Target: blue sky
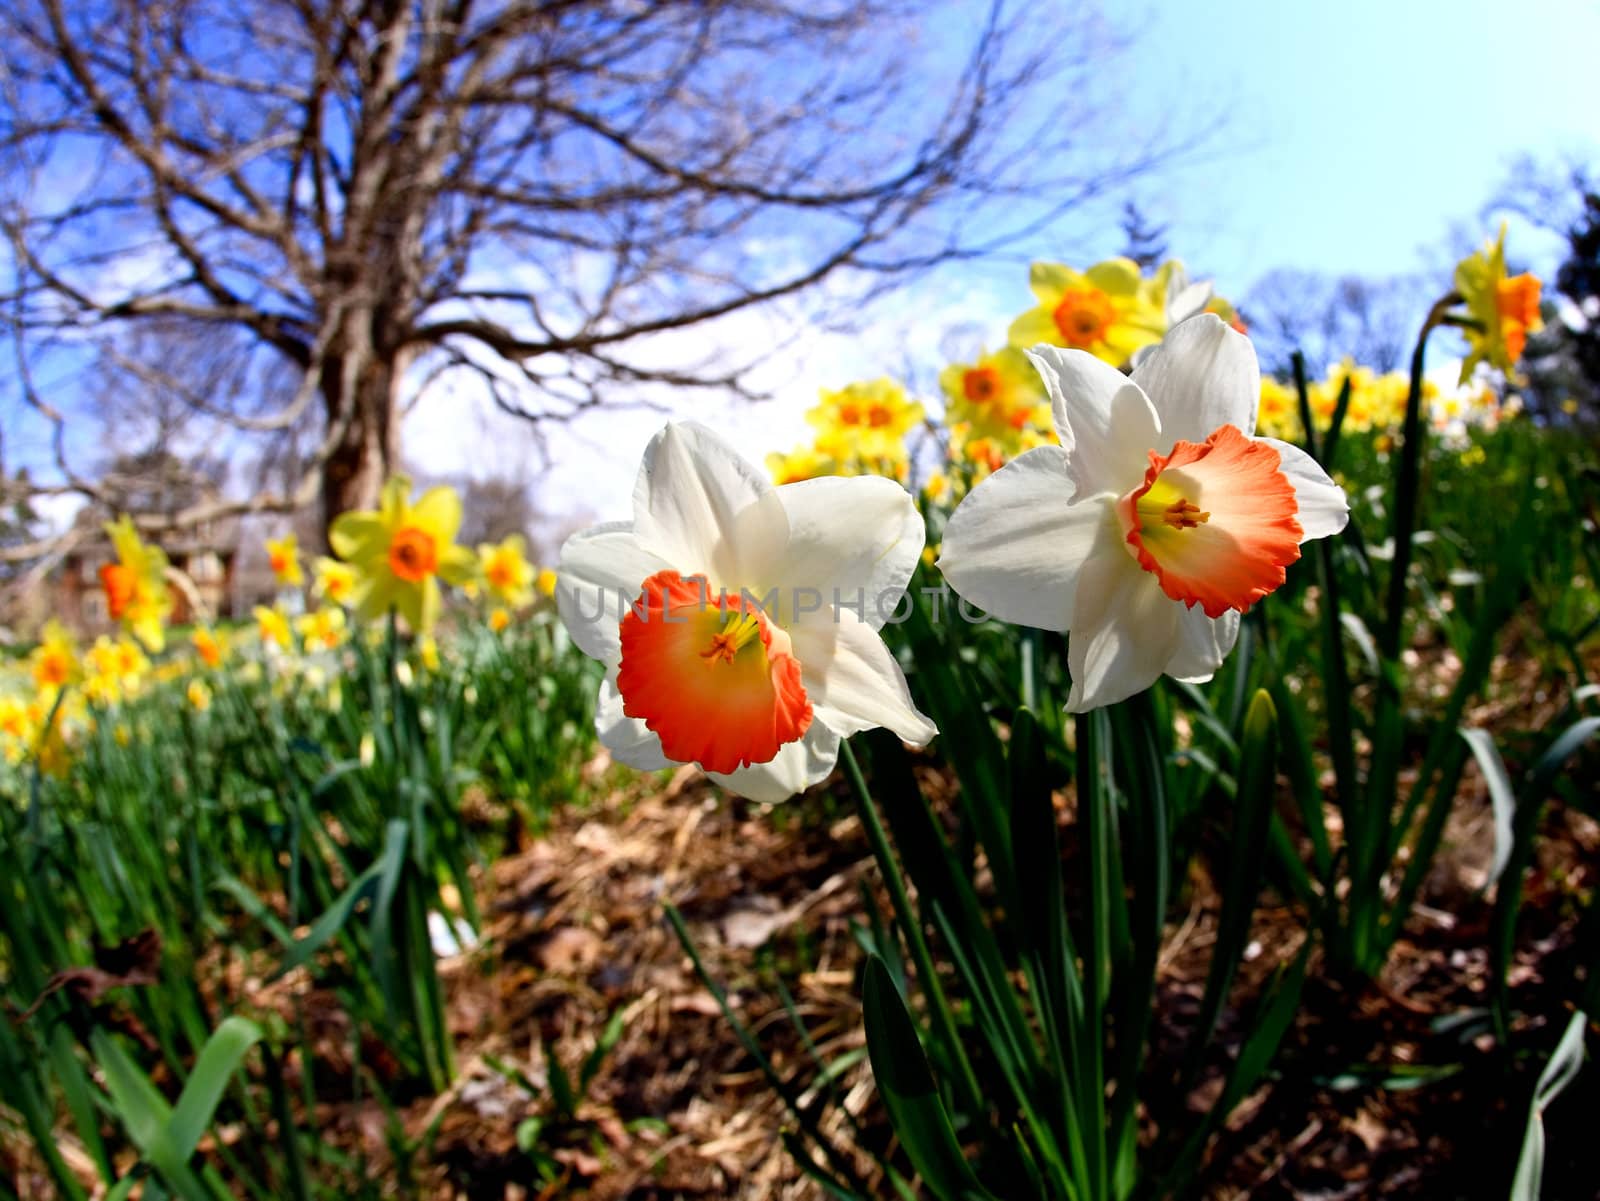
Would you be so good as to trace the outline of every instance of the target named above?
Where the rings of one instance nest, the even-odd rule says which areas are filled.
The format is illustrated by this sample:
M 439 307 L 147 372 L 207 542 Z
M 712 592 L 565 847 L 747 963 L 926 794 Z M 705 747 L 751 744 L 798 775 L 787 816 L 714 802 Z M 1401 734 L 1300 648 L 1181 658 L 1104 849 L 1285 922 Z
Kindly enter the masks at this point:
M 1237 293 L 1273 266 L 1378 274 L 1425 267 L 1444 254 L 1451 223 L 1474 223 L 1522 151 L 1544 158 L 1594 152 L 1600 131 L 1600 4 L 1531 0 L 1519 4 L 1426 0 L 1220 0 L 1152 5 L 1125 63 L 1142 83 L 1130 95 L 1138 107 L 1221 109 L 1227 121 L 1208 155 L 1148 190 L 1152 214 L 1170 222 L 1173 248 Z

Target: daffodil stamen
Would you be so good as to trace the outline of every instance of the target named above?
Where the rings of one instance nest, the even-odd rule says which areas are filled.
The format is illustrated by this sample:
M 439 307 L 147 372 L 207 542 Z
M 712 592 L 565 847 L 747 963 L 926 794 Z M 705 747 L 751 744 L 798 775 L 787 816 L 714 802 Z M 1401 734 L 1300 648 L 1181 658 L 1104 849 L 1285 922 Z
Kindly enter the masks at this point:
M 1183 497 L 1163 510 L 1161 520 L 1176 529 L 1191 529 L 1209 520 L 1210 512 L 1200 510 L 1198 506 Z
M 761 618 L 757 612 L 731 611 L 728 615 L 721 630 L 713 635 L 710 646 L 699 654 L 710 663 L 733 663 L 738 653 L 751 643 L 761 632 Z

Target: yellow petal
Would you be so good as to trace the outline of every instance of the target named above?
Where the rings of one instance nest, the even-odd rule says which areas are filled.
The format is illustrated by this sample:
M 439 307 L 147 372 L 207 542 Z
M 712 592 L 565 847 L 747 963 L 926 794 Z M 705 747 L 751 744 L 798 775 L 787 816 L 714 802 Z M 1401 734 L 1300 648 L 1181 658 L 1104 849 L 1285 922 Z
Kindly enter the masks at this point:
M 1052 309 L 1059 303 L 1066 291 L 1084 286 L 1085 276 L 1075 269 L 1059 263 L 1035 262 L 1030 265 L 1030 287 L 1036 297 L 1046 309 Z
M 444 486 L 440 486 L 428 490 L 413 506 L 407 522 L 432 535 L 440 545 L 453 543 L 461 522 L 462 512 L 460 499 L 454 489 Z
M 334 520 L 329 532 L 330 546 L 337 555 L 348 562 L 366 564 L 386 556 L 391 533 L 379 514 L 367 510 L 343 513 Z
M 1131 295 L 1139 290 L 1141 279 L 1138 265 L 1126 258 L 1114 258 L 1095 265 L 1084 274 L 1093 286 L 1110 295 Z
M 409 498 L 411 487 L 411 482 L 408 476 L 398 474 L 388 478 L 381 491 L 379 517 L 390 531 L 399 528 L 409 515 Z
M 443 551 L 438 560 L 437 567 L 438 574 L 450 584 L 460 587 L 477 576 L 477 560 L 470 550 L 462 546 L 449 545 Z
M 1013 322 L 1008 332 L 1008 340 L 1011 345 L 1021 348 L 1029 348 L 1044 343 L 1054 344 L 1060 342 L 1061 334 L 1050 311 L 1043 306 L 1024 313 Z

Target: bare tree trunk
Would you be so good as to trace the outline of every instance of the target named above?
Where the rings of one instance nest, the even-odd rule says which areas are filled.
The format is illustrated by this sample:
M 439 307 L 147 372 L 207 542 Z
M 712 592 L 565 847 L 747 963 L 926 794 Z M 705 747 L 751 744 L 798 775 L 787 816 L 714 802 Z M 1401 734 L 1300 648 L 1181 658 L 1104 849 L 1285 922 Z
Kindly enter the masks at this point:
M 376 510 L 383 482 L 400 467 L 400 385 L 404 372 L 403 355 L 385 358 L 369 350 L 355 351 L 329 363 L 325 369 L 323 391 L 330 429 L 342 424 L 343 428 L 322 468 L 322 517 L 325 530 L 340 513 L 355 509 Z

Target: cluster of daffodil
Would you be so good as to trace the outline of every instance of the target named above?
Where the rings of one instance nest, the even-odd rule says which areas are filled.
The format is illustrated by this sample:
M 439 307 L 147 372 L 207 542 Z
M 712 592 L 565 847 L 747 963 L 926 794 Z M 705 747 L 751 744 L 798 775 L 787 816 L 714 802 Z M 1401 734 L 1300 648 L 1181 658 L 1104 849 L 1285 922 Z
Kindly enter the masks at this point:
M 838 390 L 823 389 L 818 404 L 805 415 L 815 430 L 813 441 L 786 454 L 769 454 L 767 466 L 781 484 L 828 475 L 877 475 L 906 482 L 910 475 L 911 459 L 907 436 L 925 420 L 924 406 L 910 398 L 902 385 L 886 377 L 868 381 L 851 383 Z
M 1347 359 L 1329 370 L 1323 378 L 1307 382 L 1307 398 L 1314 429 L 1321 434 L 1330 428 L 1347 383 L 1350 392 L 1340 430 L 1349 433 L 1374 434 L 1377 448 L 1386 451 L 1404 421 L 1409 388 L 1408 374 L 1398 371 L 1380 373 Z M 1490 374 L 1479 370 L 1463 378 L 1459 365 L 1448 362 L 1424 377 L 1422 399 L 1426 421 L 1450 449 L 1466 449 L 1468 428 L 1494 429 L 1501 420 L 1520 411 L 1516 396 L 1504 397 Z M 1293 441 L 1302 438 L 1303 426 L 1294 384 L 1263 376 L 1257 427 L 1273 436 Z
M 1490 431 L 1521 408 L 1518 397 L 1503 390 L 1512 383 L 1529 335 L 1544 328 L 1540 313 L 1541 281 L 1530 273 L 1508 276 L 1505 257 L 1505 226 L 1496 237 L 1459 263 L 1454 274 L 1454 292 L 1442 302 L 1441 323 L 1462 329 L 1468 351 L 1459 363 L 1447 363 L 1427 373 L 1422 383 L 1422 415 L 1446 449 L 1470 452 L 1475 449 L 1467 433 L 1474 428 Z M 1347 360 L 1331 369 L 1323 379 L 1308 383 L 1307 398 L 1313 426 L 1319 432 L 1329 429 L 1346 386 L 1349 394 L 1341 429 L 1358 433 L 1375 433 L 1377 449 L 1385 450 L 1404 420 L 1409 392 L 1409 377 L 1399 370 L 1381 374 Z M 1275 379 L 1263 378 L 1258 422 L 1263 429 L 1285 439 L 1299 439 L 1303 430 L 1298 400 L 1291 385 Z
M 520 534 L 471 551 L 453 544 L 460 520 L 460 498 L 448 487 L 433 488 L 412 503 L 409 480 L 397 476 L 384 487 L 379 511 L 344 514 L 334 526 L 332 541 L 339 558 L 319 556 L 310 563 L 312 609 L 296 613 L 283 600 L 254 607 L 251 624 L 233 632 L 202 623 L 190 629 L 187 647 L 168 647 L 166 622 L 173 608 L 165 553 L 139 536 L 129 517 L 106 525 L 117 559 L 99 572 L 109 611 L 124 631 L 116 638 L 102 635 L 85 650 L 59 621 L 48 621 L 31 656 L 0 669 L 0 756 L 13 767 L 33 759 L 58 775 L 71 760 L 71 748 L 120 706 L 161 685 L 176 684 L 192 710 L 206 712 L 217 694 L 217 673 L 230 670 L 244 684 L 269 679 L 279 691 L 309 691 L 336 712 L 341 702 L 339 653 L 360 623 L 374 644 L 386 635 L 378 619 L 393 609 L 417 635 L 413 649 L 417 671 L 438 671 L 443 660 L 433 629 L 440 609 L 440 580 L 459 585 L 468 598 L 488 601 L 484 622 L 498 635 L 555 590 L 555 573 L 530 563 Z M 267 558 L 279 588 L 290 593 L 305 587 L 307 571 L 294 533 L 266 541 Z
M 1181 263 L 1171 260 L 1146 276 L 1132 260 L 1116 257 L 1081 271 L 1062 264 L 1038 262 L 1030 268 L 1030 285 L 1037 304 L 1011 322 L 1003 347 L 982 351 L 973 362 L 949 364 L 938 376 L 943 399 L 943 441 L 950 467 L 934 471 L 925 490 L 936 500 L 958 499 L 969 486 L 1027 450 L 1056 443 L 1057 436 L 1045 385 L 1024 351 L 1044 344 L 1083 351 L 1119 369 L 1128 367 L 1137 354 L 1153 346 L 1178 322 L 1206 311 L 1243 330 L 1232 304 L 1213 294 L 1208 283 L 1191 283 Z M 924 408 L 898 383 L 885 378 L 821 392 L 820 403 L 806 415 L 817 432 L 812 442 L 767 458 L 768 470 L 779 485 L 827 475 L 879 475 L 906 482 L 913 458 L 906 436 L 925 421 Z

